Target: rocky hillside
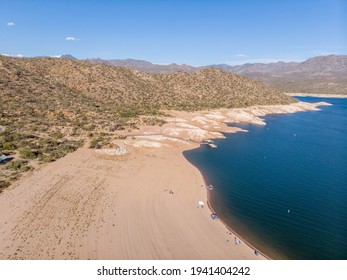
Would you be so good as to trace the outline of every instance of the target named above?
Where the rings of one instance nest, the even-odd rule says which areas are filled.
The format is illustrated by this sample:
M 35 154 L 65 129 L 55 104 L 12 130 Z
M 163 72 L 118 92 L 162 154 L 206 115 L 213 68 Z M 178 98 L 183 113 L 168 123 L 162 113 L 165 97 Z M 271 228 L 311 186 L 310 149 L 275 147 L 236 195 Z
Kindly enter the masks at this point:
M 278 91 L 246 78 L 228 73 L 218 69 L 205 69 L 192 73 L 181 72 L 172 74 L 157 74 L 153 75 L 120 67 L 111 67 L 101 64 L 94 65 L 86 62 L 67 59 L 44 58 L 36 59 L 0 57 L 0 69 L 1 73 L 0 82 L 3 98 L 16 94 L 16 99 L 22 100 L 31 97 L 35 99 L 29 101 L 30 107 L 37 107 L 37 111 L 57 113 L 57 111 L 63 111 L 66 115 L 79 116 L 78 111 L 82 112 L 85 117 L 99 113 L 100 117 L 106 112 L 111 111 L 116 116 L 122 117 L 122 111 L 132 110 L 134 114 L 152 114 L 161 110 L 196 110 L 221 107 L 240 107 L 253 105 L 290 103 L 294 101 Z
M 245 76 L 262 82 L 270 86 L 277 88 L 282 91 L 291 92 L 323 93 L 328 94 L 347 94 L 347 56 L 328 55 L 330 56 L 324 56 L 314 57 L 300 63 L 296 62 L 288 62 L 290 63 L 281 62 L 265 64 L 261 63 L 251 64 L 246 64 L 238 66 L 220 65 L 216 65 L 210 66 L 215 68 L 222 69 L 228 72 Z
M 112 66 L 120 66 L 135 70 L 140 70 L 149 73 L 161 73 L 190 72 L 194 72 L 204 68 L 214 68 L 223 70 L 230 73 L 242 75 L 259 81 L 285 92 L 300 92 L 334 94 L 347 94 L 347 56 L 339 55 L 330 55 L 326 56 L 320 56 L 311 58 L 303 62 L 250 63 L 234 66 L 224 64 L 220 64 L 198 67 L 183 64 L 181 65 L 175 64 L 163 65 L 153 64 L 147 61 L 130 59 L 122 60 L 116 60 L 88 59 L 91 63 L 100 64 L 106 64 Z
M 296 100 L 258 82 L 217 69 L 204 69 L 194 73 L 150 74 L 119 67 L 113 67 L 102 64 L 93 64 L 83 61 L 60 58 L 13 58 L 0 56 L 0 153 L 14 157 L 15 160 L 0 166 L 0 188 L 6 186 L 24 171 L 32 169 L 36 164 L 53 161 L 78 148 L 88 138 L 92 147 L 109 146 L 112 138 L 117 137 L 117 131 L 135 128 L 141 124 L 154 125 L 163 125 L 160 115 L 167 114 L 168 110 L 196 110 L 225 107 L 229 108 L 270 104 L 289 104 Z

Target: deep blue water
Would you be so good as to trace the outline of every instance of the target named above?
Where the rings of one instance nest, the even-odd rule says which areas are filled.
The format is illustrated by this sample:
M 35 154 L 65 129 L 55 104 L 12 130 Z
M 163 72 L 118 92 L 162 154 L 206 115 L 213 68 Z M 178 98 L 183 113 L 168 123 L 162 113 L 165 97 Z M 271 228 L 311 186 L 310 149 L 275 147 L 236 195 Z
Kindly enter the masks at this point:
M 265 116 L 267 126 L 237 125 L 250 131 L 246 133 L 226 134 L 227 138 L 215 141 L 218 149 L 211 149 L 204 145 L 197 149 L 183 153 L 203 173 L 207 183 L 212 183 L 215 187 L 211 194 L 211 203 L 221 218 L 244 238 L 271 257 L 279 259 L 347 259 L 347 99 L 321 98 L 305 97 L 299 99 L 308 102 L 325 101 L 334 105 L 321 107 L 321 111 L 303 112 L 292 114 Z

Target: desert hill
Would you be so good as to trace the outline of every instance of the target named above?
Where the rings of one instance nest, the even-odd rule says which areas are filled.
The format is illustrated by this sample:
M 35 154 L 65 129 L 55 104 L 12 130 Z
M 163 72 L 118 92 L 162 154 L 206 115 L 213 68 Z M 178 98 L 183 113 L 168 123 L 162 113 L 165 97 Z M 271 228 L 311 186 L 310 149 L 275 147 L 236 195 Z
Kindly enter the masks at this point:
M 217 69 L 203 69 L 193 73 L 181 72 L 170 74 L 151 74 L 119 67 L 114 67 L 103 64 L 93 64 L 83 61 L 61 58 L 15 58 L 0 56 L 0 150 L 2 154 L 13 156 L 17 159 L 1 166 L 0 186 L 6 186 L 24 171 L 32 169 L 35 164 L 53 161 L 78 148 L 88 138 L 92 147 L 108 146 L 112 138 L 117 137 L 117 130 L 132 129 L 142 124 L 153 125 L 162 125 L 161 115 L 169 113 L 169 110 L 179 110 L 194 111 L 203 109 L 244 107 L 253 105 L 286 104 L 292 103 L 296 100 L 258 82 Z
M 153 75 L 143 72 L 130 70 L 122 67 L 112 67 L 102 64 L 95 65 L 82 61 L 68 59 L 40 58 L 33 59 L 0 57 L 0 65 L 2 74 L 0 78 L 3 99 L 11 94 L 22 100 L 32 96 L 30 104 L 37 107 L 43 112 L 51 111 L 55 113 L 59 111 L 77 111 L 74 107 L 77 103 L 87 116 L 95 111 L 101 114 L 110 108 L 117 115 L 123 110 L 133 109 L 135 115 L 142 114 L 153 114 L 153 110 L 197 110 L 221 107 L 233 108 L 254 105 L 277 104 L 285 104 L 294 101 L 280 92 L 255 81 L 239 76 L 230 74 L 218 69 L 203 69 L 192 73 L 184 72 L 169 74 L 157 74 Z
M 283 91 L 292 92 L 322 93 L 327 94 L 347 94 L 347 56 L 339 55 L 329 55 L 327 56 L 320 56 L 311 58 L 301 63 L 295 62 L 281 62 L 265 64 L 264 63 L 246 64 L 238 66 L 220 65 L 216 65 L 210 66 L 229 72 L 245 76 L 262 82 Z
M 119 59 L 108 60 L 96 59 L 87 59 L 87 61 L 97 64 L 106 64 L 112 66 L 120 66 L 135 70 L 140 70 L 149 73 L 164 73 L 187 72 L 192 72 L 197 71 L 203 68 L 212 68 L 221 69 L 227 72 L 244 76 L 264 83 L 270 86 L 286 92 L 300 92 L 334 94 L 347 94 L 347 56 L 341 55 L 329 55 L 310 58 L 302 62 L 290 62 L 262 63 L 250 63 L 233 66 L 225 64 L 219 64 L 197 67 L 184 64 L 178 64 L 160 65 L 141 60 L 127 59 L 123 60 Z

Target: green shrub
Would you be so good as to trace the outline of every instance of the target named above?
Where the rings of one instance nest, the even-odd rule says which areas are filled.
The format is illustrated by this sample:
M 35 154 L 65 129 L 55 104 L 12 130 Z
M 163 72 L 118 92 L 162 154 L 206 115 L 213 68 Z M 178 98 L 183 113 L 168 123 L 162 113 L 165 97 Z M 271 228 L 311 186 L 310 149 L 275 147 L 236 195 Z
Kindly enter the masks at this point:
M 55 158 L 51 156 L 45 156 L 47 157 L 43 157 L 42 161 L 46 163 L 52 162 L 55 161 Z
M 14 160 L 5 165 L 7 170 L 19 171 L 24 172 L 30 170 L 30 166 L 29 168 L 28 163 L 26 160 Z
M 135 108 L 123 108 L 123 109 L 119 111 L 119 115 L 123 118 L 136 118 L 139 114 L 138 110 Z
M 8 181 L 5 181 L 1 180 L 0 183 L 0 192 L 2 188 L 3 189 L 8 187 L 12 184 Z
M 0 151 L 3 155 L 8 156 L 16 154 L 15 153 L 15 151 L 11 150 L 4 150 Z
M 14 150 L 16 149 L 15 145 L 11 142 L 7 142 L 3 144 L 3 149 L 6 150 Z
M 62 139 L 63 138 L 63 134 L 61 132 L 57 132 L 54 134 L 54 138 L 57 139 Z
M 34 159 L 38 157 L 39 153 L 36 151 L 31 150 L 27 148 L 20 148 L 19 151 L 20 156 L 25 159 Z
M 98 144 L 98 139 L 94 137 L 90 140 L 90 143 L 89 148 L 96 148 Z

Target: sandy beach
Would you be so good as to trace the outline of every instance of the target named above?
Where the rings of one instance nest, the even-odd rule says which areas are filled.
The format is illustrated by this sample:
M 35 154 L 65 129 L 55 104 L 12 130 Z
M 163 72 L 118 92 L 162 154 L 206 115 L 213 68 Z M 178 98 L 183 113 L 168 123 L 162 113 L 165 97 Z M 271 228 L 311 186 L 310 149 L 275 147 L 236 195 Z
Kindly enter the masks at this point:
M 235 235 L 228 230 L 220 220 L 210 219 L 211 212 L 207 205 L 207 190 L 201 173 L 183 157 L 182 151 L 199 147 L 199 142 L 205 139 L 225 137 L 221 132 L 239 132 L 240 128 L 227 126 L 228 122 L 248 122 L 260 125 L 266 125 L 261 116 L 272 113 L 291 113 L 308 110 L 319 110 L 317 106 L 330 105 L 323 102 L 313 104 L 299 102 L 291 105 L 267 106 L 259 106 L 243 109 L 224 109 L 190 113 L 184 112 L 170 112 L 171 116 L 166 118 L 167 123 L 160 127 L 143 127 L 136 131 L 127 132 L 130 136 L 122 140 L 114 140 L 118 148 L 95 150 L 84 147 L 54 162 L 41 167 L 33 172 L 26 174 L 18 181 L 0 194 L 0 203 L 2 207 L 0 214 L 0 259 L 265 259 L 263 255 L 255 256 L 253 248 L 242 241 L 238 246 L 234 241 Z M 205 207 L 199 207 L 198 201 L 204 201 Z

